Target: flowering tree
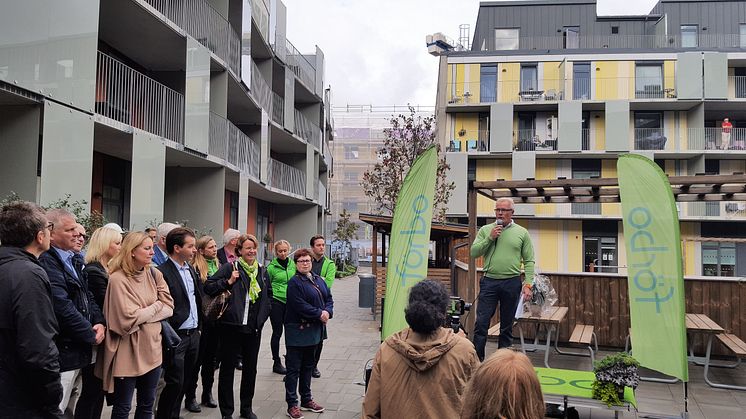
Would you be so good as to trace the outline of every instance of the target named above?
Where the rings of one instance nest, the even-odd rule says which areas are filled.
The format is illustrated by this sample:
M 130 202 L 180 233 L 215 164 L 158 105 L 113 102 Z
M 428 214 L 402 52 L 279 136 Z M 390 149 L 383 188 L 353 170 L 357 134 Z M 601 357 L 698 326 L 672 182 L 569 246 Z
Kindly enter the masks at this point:
M 440 156 L 440 145 L 436 143 L 434 128 L 435 120 L 433 116 L 416 116 L 414 107 L 409 106 L 410 115 L 401 114 L 397 117 L 390 119 L 390 128 L 384 129 L 384 144 L 377 152 L 379 162 L 370 170 L 365 172 L 361 184 L 365 194 L 377 204 L 379 214 L 392 215 L 395 207 L 397 198 L 405 177 L 416 158 L 431 146 L 435 144 Z M 455 186 L 454 182 L 447 182 L 447 172 L 449 168 L 444 157 L 440 157 L 438 163 L 433 215 L 436 221 L 445 222 L 446 205 Z

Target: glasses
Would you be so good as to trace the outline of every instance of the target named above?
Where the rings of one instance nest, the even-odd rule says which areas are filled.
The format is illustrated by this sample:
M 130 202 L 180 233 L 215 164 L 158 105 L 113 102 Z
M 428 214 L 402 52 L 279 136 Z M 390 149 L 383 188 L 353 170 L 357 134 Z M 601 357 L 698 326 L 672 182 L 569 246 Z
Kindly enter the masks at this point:
M 309 259 L 305 259 L 303 260 L 297 260 L 296 263 L 299 264 L 311 263 L 311 260 Z
M 75 238 L 85 240 L 83 241 L 87 240 L 88 237 L 87 236 L 83 234 L 78 234 L 80 235 L 75 236 Z
M 51 222 L 50 221 L 46 227 L 50 232 L 54 230 L 54 223 Z
M 514 210 L 512 209 L 507 209 L 497 208 L 496 207 L 495 212 L 500 213 L 507 212 L 511 212 Z

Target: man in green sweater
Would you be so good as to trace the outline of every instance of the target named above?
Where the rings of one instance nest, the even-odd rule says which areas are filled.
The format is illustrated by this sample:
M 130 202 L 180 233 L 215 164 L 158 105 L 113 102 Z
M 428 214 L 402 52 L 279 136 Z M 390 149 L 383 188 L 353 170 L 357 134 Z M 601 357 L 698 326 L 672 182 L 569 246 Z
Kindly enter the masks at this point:
M 484 274 L 480 281 L 480 289 L 476 311 L 476 321 L 473 341 L 479 360 L 484 360 L 487 335 L 489 324 L 499 302 L 500 310 L 500 330 L 498 348 L 510 347 L 513 341 L 512 328 L 521 291 L 525 298 L 530 298 L 534 272 L 534 250 L 528 231 L 513 221 L 514 203 L 511 198 L 499 198 L 495 204 L 496 222 L 481 227 L 471 247 L 471 257 L 476 258 L 484 255 Z M 522 285 L 520 276 L 522 263 L 525 271 L 525 280 Z

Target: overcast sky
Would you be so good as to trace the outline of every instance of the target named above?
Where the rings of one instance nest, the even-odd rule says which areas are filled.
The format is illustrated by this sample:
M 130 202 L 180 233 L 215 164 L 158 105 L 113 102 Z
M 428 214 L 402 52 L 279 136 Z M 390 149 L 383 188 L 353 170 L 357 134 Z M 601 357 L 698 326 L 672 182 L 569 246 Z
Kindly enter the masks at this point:
M 474 29 L 480 0 L 283 0 L 287 8 L 287 37 L 301 53 L 313 53 L 316 44 L 324 51 L 326 63 L 326 84 L 332 86 L 334 106 L 370 104 L 375 105 L 403 105 L 407 104 L 434 105 L 437 80 L 437 58 L 428 54 L 425 42 L 426 35 L 441 32 L 455 40 L 459 37 L 459 24 L 468 23 Z M 605 15 L 642 14 L 649 13 L 657 0 L 598 0 L 598 14 Z

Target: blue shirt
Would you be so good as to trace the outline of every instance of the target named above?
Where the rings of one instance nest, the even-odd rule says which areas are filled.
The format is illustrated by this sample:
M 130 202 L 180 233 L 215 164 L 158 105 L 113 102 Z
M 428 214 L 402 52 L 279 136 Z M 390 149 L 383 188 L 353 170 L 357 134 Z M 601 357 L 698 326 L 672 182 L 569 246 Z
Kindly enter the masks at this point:
M 181 267 L 174 259 L 169 258 L 176 267 L 180 275 L 188 296 L 190 304 L 190 315 L 178 329 L 194 329 L 198 327 L 198 316 L 195 292 L 194 282 L 189 265 L 185 262 Z
M 72 259 L 74 255 L 74 251 L 67 251 L 59 249 L 60 248 L 53 247 L 63 262 L 66 268 L 70 271 L 77 280 L 78 276 L 77 271 L 76 271 L 72 262 Z
M 166 262 L 169 258 L 167 254 L 156 245 L 154 247 L 154 255 L 152 259 L 154 266 L 158 266 Z

